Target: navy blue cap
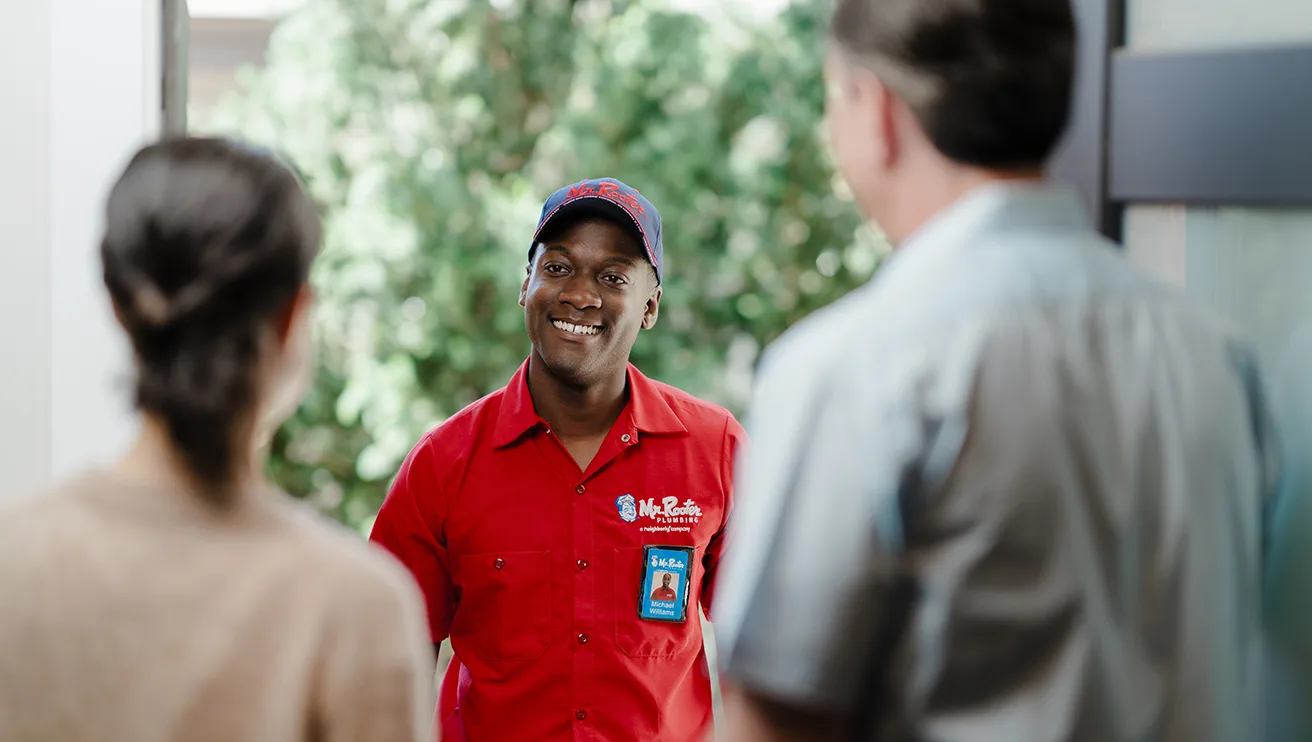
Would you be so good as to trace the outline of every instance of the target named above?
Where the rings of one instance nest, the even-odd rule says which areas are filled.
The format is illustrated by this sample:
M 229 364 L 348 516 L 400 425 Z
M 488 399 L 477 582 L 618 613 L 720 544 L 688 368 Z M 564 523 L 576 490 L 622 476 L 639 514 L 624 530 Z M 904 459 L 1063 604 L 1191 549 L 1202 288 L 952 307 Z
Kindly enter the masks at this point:
M 534 247 L 539 243 L 542 234 L 551 223 L 562 218 L 590 215 L 609 219 L 629 231 L 642 246 L 648 260 L 654 268 L 659 283 L 663 277 L 663 249 L 661 233 L 661 218 L 655 207 L 635 189 L 613 178 L 601 178 L 582 181 L 559 189 L 548 198 L 543 207 L 538 225 L 534 235 Z

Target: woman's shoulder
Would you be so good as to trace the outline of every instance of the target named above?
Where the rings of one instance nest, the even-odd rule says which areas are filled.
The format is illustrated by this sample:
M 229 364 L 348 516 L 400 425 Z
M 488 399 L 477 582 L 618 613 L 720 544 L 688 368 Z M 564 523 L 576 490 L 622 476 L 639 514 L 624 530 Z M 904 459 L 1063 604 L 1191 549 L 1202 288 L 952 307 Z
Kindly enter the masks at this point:
M 409 572 L 395 558 L 360 535 L 323 515 L 308 504 L 280 492 L 275 501 L 275 508 L 279 518 L 288 530 L 289 545 L 294 543 L 315 571 L 324 576 L 333 592 L 348 601 L 373 600 L 393 604 L 400 602 L 419 602 L 418 591 Z
M 76 516 L 81 507 L 82 494 L 92 481 L 90 477 L 84 475 L 43 487 L 33 487 L 10 493 L 0 493 L 0 544 L 15 547 L 26 542 L 37 544 L 50 543 L 54 531 L 76 531 L 78 523 Z

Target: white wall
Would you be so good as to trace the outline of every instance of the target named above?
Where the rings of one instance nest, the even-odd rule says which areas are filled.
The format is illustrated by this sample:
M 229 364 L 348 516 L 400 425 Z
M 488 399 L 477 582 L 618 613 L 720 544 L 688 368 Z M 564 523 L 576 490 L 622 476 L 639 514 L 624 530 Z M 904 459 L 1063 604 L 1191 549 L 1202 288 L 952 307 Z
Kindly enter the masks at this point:
M 0 341 L 4 352 L 0 372 L 0 499 L 51 481 L 116 455 L 130 438 L 134 427 L 125 386 L 128 354 L 100 286 L 97 250 L 103 201 L 108 188 L 134 150 L 159 132 L 160 7 L 157 0 L 49 0 L 0 3 L 0 184 L 0 225 L 4 238 L 0 251 Z
M 49 226 L 50 173 L 48 163 L 49 151 L 50 10 L 37 1 L 0 4 L 0 359 L 0 495 L 44 481 L 49 472 L 50 407 Z
M 1291 43 L 1306 43 L 1312 30 L 1312 8 L 1306 0 L 1138 0 L 1128 0 L 1125 12 L 1126 44 L 1136 52 L 1187 51 L 1281 45 Z

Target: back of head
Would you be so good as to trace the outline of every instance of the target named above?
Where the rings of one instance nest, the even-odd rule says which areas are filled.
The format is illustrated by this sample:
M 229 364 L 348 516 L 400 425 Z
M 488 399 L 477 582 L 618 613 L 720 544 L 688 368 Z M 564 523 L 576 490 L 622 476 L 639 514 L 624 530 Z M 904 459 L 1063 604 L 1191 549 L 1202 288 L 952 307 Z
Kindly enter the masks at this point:
M 957 163 L 993 170 L 1013 170 L 1042 166 L 1062 136 L 1068 119 L 1073 82 L 1076 32 L 1070 0 L 838 0 L 831 33 L 840 53 L 852 62 L 872 70 L 891 91 L 907 103 L 928 138 L 941 153 Z
M 267 361 L 276 322 L 285 317 L 305 284 L 319 245 L 321 228 L 318 213 L 291 170 L 272 156 L 223 139 L 181 138 L 146 146 L 132 160 L 109 195 L 101 252 L 104 280 L 137 357 L 136 405 L 163 423 L 182 461 L 206 491 L 219 494 L 232 479 L 239 454 L 238 426 L 250 420 L 259 401 L 262 364 Z

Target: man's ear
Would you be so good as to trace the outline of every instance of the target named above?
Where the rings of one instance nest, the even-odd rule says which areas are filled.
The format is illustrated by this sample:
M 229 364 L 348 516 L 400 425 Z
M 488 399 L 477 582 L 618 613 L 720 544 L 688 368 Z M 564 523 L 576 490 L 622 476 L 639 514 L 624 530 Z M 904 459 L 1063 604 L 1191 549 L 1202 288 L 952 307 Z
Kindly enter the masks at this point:
M 900 157 L 903 146 L 903 132 L 901 127 L 905 124 L 904 119 L 909 115 L 914 122 L 914 117 L 907 106 L 881 81 L 872 74 L 863 70 L 861 76 L 862 93 L 874 108 L 873 124 L 876 130 L 873 134 L 880 147 L 881 165 L 886 168 L 892 167 Z
M 519 305 L 525 308 L 527 292 L 531 276 L 532 265 L 529 265 L 526 270 L 526 276 L 521 286 L 519 297 Z
M 653 328 L 657 322 L 659 311 L 659 304 L 662 293 L 662 287 L 658 284 L 655 289 L 651 294 L 646 302 L 642 324 L 642 329 L 649 330 Z

